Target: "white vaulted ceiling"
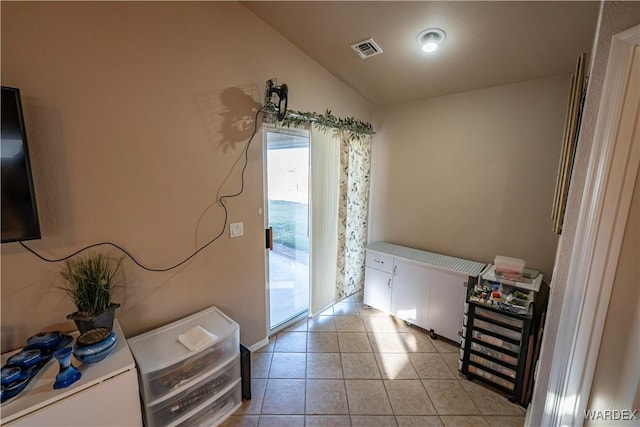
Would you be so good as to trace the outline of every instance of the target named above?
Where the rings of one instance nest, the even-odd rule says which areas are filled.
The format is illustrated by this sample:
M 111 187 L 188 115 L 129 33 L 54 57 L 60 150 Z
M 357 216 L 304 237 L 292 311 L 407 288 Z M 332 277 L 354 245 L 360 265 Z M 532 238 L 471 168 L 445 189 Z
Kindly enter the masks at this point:
M 599 2 L 563 1 L 539 2 L 518 1 L 504 2 L 414 1 L 410 2 L 390 1 L 364 2 L 329 1 L 249 1 L 242 4 L 346 84 L 358 92 L 374 106 L 380 108 L 404 102 L 549 76 L 574 71 L 578 55 L 583 52 L 590 53 L 595 31 Z M 416 40 L 421 31 L 433 27 L 446 31 L 446 39 L 439 50 L 430 54 L 422 52 Z M 362 60 L 349 45 L 372 37 L 380 46 L 384 53 Z

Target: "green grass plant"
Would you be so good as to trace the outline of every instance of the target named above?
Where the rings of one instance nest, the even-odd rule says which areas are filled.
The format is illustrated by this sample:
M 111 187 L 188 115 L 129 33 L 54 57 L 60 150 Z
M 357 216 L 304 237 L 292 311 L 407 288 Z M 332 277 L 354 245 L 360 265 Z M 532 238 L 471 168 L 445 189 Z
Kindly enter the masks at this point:
M 120 291 L 122 286 L 118 279 L 117 274 L 123 258 L 115 259 L 100 253 L 90 253 L 90 254 L 66 261 L 60 273 L 63 283 L 61 288 L 74 303 L 80 315 L 92 315 L 100 313 L 110 307 L 114 297 Z

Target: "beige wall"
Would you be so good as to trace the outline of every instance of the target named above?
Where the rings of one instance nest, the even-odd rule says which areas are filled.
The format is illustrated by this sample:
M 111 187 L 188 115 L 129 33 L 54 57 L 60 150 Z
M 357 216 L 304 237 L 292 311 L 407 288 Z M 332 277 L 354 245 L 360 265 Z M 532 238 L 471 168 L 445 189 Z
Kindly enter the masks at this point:
M 563 131 L 570 76 L 561 75 L 547 78 L 430 99 L 395 107 L 381 112 L 376 119 L 378 134 L 374 137 L 372 183 L 370 241 L 381 240 L 488 263 L 493 261 L 497 254 L 524 259 L 528 266 L 541 270 L 548 281 L 552 270 L 558 237 L 553 233 L 550 215 Z
M 178 262 L 221 231 L 223 220 L 222 208 L 213 204 L 217 195 L 234 193 L 240 189 L 239 164 L 233 168 L 251 131 L 255 101 L 262 102 L 264 82 L 273 76 L 290 85 L 290 108 L 308 111 L 332 110 L 334 114 L 371 120 L 371 109 L 362 99 L 236 2 L 87 2 L 2 2 L 2 85 L 21 87 L 43 238 L 28 244 L 50 258 L 62 256 L 89 244 L 107 240 L 123 245 L 148 267 L 163 267 Z M 126 334 L 131 336 L 215 304 L 241 325 L 241 341 L 248 346 L 265 338 L 266 326 L 263 232 L 263 191 L 262 142 L 260 133 L 251 145 L 243 195 L 227 201 L 230 222 L 244 221 L 244 237 L 231 240 L 226 229 L 220 239 L 181 268 L 165 273 L 145 272 L 126 259 L 123 265 L 127 291 L 117 315 Z M 21 346 L 30 334 L 56 327 L 73 329 L 65 317 L 74 307 L 54 288 L 60 265 L 41 262 L 16 244 L 2 244 L 2 351 Z

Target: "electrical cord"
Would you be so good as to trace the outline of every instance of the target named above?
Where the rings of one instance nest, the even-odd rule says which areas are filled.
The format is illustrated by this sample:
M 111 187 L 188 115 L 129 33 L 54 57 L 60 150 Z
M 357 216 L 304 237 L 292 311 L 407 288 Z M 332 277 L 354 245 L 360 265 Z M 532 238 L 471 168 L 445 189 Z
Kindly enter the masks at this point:
M 183 260 L 174 265 L 163 268 L 154 268 L 148 267 L 143 264 L 124 248 L 117 244 L 109 241 L 92 244 L 84 247 L 71 254 L 61 258 L 48 258 L 41 255 L 31 248 L 26 245 L 23 241 L 19 241 L 20 245 L 37 257 L 46 262 L 53 263 L 61 262 L 71 258 L 89 249 L 100 246 L 111 246 L 121 251 L 137 265 L 144 270 L 152 272 L 164 272 L 172 270 L 181 266 L 193 258 L 221 237 L 224 233 L 226 229 L 228 218 L 228 210 L 225 204 L 225 200 L 239 196 L 244 190 L 244 176 L 248 163 L 248 151 L 251 143 L 257 132 L 257 122 L 258 116 L 264 109 L 260 108 L 256 113 L 254 119 L 254 131 L 243 149 L 244 161 L 240 176 L 241 182 L 240 190 L 233 194 L 222 195 L 218 200 L 224 211 L 224 221 L 222 229 L 219 233 L 205 244 Z

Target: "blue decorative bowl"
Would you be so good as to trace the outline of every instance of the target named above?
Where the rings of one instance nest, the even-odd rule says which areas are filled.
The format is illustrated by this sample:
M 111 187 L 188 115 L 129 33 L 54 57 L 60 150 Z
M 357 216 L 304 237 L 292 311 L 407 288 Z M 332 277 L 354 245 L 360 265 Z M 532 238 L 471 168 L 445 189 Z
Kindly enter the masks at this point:
M 97 363 L 105 358 L 113 351 L 116 346 L 117 340 L 115 333 L 108 328 L 97 328 L 84 333 L 77 338 L 73 351 L 75 358 L 85 364 Z
M 31 348 L 47 350 L 51 349 L 55 347 L 59 344 L 63 337 L 60 331 L 53 331 L 49 332 L 42 332 L 32 336 L 27 339 L 27 347 Z
M 4 401 L 13 397 L 20 393 L 26 386 L 29 382 L 30 378 L 29 374 L 22 372 L 18 379 L 14 381 L 10 384 L 3 386 L 2 400 Z
M 29 350 L 23 350 L 7 359 L 6 366 L 20 366 L 27 369 L 39 363 L 42 359 L 42 355 L 40 349 L 33 349 Z
M 1 370 L 1 385 L 6 385 L 11 383 L 15 381 L 20 377 L 22 372 L 21 368 L 17 367 L 3 367 Z

